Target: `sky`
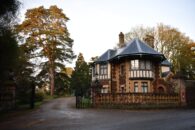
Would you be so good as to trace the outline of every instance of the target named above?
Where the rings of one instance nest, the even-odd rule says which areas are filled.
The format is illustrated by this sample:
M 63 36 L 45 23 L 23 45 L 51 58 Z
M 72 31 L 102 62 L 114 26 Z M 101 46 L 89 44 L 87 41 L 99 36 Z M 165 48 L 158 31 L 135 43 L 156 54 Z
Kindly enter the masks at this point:
M 56 5 L 63 10 L 63 11 L 70 19 L 67 24 L 68 29 L 71 37 L 74 41 L 73 50 L 77 56 L 79 52 L 83 53 L 84 57 L 87 62 L 94 56 L 99 56 L 104 53 L 107 49 L 111 49 L 117 45 L 118 41 L 118 36 L 120 32 L 127 33 L 134 27 L 139 26 L 149 27 L 153 27 L 160 23 L 171 26 L 176 28 L 194 41 L 195 41 L 195 0 L 20 0 L 22 4 L 20 11 L 21 23 L 24 18 L 24 15 L 27 9 L 35 8 L 43 5 L 45 8 L 49 8 L 52 5 Z M 67 64 L 66 66 L 74 67 L 75 63 L 75 59 L 72 64 Z

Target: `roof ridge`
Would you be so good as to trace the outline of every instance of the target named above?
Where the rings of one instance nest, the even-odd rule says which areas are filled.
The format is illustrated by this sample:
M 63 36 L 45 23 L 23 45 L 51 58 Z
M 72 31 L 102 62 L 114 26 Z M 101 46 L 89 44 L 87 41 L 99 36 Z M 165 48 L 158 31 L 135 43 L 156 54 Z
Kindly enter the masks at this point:
M 139 52 L 143 52 L 143 51 L 139 43 L 141 43 L 137 41 L 140 39 L 136 38 L 135 40 L 136 44 L 137 47 Z
M 111 50 L 109 48 L 107 58 L 109 59 L 110 58 L 110 54 Z

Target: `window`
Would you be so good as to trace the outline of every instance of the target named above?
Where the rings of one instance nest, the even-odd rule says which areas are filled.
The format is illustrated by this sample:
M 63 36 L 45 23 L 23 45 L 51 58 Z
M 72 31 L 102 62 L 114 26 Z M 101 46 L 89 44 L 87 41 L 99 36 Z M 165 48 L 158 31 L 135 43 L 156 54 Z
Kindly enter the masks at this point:
M 147 61 L 146 62 L 146 68 L 147 70 L 151 70 L 152 69 L 152 65 L 151 62 Z
M 139 69 L 139 60 L 131 60 L 131 69 Z
M 137 93 L 138 91 L 138 82 L 134 82 L 134 92 Z
M 145 69 L 145 61 L 140 61 L 140 69 Z
M 103 88 L 102 90 L 101 88 L 101 93 L 108 93 L 108 88 Z
M 153 69 L 152 65 L 153 65 L 151 61 L 145 60 L 131 60 L 130 63 L 131 63 L 130 74 L 130 78 L 154 78 L 153 75 L 152 70 L 153 72 L 152 67 Z
M 100 64 L 100 75 L 107 75 L 107 64 Z
M 134 68 L 134 70 L 137 69 L 146 70 L 144 69 L 148 70 L 151 70 L 152 68 L 152 63 L 150 61 L 142 60 L 131 60 L 131 67 L 132 71 Z
M 148 83 L 146 82 L 142 82 L 142 91 L 143 93 L 147 93 L 148 91 Z

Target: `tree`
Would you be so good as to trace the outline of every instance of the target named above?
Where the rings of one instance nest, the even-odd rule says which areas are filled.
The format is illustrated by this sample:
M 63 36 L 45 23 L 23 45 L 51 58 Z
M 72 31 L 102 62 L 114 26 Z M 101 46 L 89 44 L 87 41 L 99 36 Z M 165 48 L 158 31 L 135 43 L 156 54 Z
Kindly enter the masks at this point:
M 32 79 L 31 75 L 32 71 L 28 62 L 28 57 L 26 52 L 23 46 L 18 45 L 14 31 L 13 27 L 17 22 L 17 15 L 20 4 L 21 3 L 17 0 L 1 0 L 0 9 L 0 87 L 7 87 L 6 83 L 10 83 L 16 87 L 16 101 L 22 103 L 29 103 L 29 97 L 31 90 L 30 86 Z M 11 92 L 10 95 L 12 94 Z
M 19 104 L 24 103 L 30 103 L 30 98 L 32 91 L 32 84 L 35 80 L 36 79 L 32 76 L 33 72 L 33 65 L 29 60 L 30 57 L 28 49 L 24 45 L 20 45 L 19 48 L 19 54 L 17 68 L 15 71 L 15 81 L 17 85 L 16 92 L 16 97 Z
M 152 27 L 148 27 L 138 26 L 133 28 L 132 27 L 131 31 L 126 34 L 125 35 L 125 40 L 128 41 L 133 40 L 135 38 L 139 38 L 141 40 L 145 41 L 151 41 L 151 37 L 152 39 L 155 35 L 155 29 Z M 152 46 L 154 45 L 150 42 L 148 43 L 150 44 L 148 45 Z
M 10 77 L 8 76 L 12 73 L 13 75 L 13 71 L 17 69 L 16 68 L 18 63 L 19 52 L 19 48 L 15 37 L 11 27 L 12 27 L 13 22 L 16 18 L 16 14 L 18 10 L 20 3 L 18 0 L 1 0 L 0 9 L 0 86 L 4 83 L 2 82 L 9 80 Z
M 9 74 L 13 72 L 15 69 L 16 71 L 16 69 L 18 62 L 19 52 L 18 54 L 19 49 L 17 43 L 17 42 L 14 36 L 10 30 L 6 30 L 2 31 L 2 32 L 0 36 L 0 64 L 1 62 L 0 67 L 0 81 L 2 84 L 5 80 L 9 80 Z
M 19 34 L 25 42 L 25 46 L 30 49 L 31 55 L 31 60 L 35 62 L 37 58 L 41 58 L 43 60 L 38 63 L 35 64 L 40 67 L 38 68 L 41 70 L 40 74 L 41 80 L 49 81 L 51 91 L 50 94 L 52 95 L 54 94 L 55 78 L 55 73 L 60 72 L 64 68 L 64 64 L 63 63 L 67 62 L 71 62 L 71 60 L 75 57 L 72 50 L 73 42 L 73 40 L 68 36 L 70 35 L 66 26 L 66 22 L 70 19 L 62 12 L 62 9 L 60 9 L 56 6 L 52 6 L 51 5 L 49 9 L 45 9 L 42 5 L 40 7 L 27 10 L 25 19 L 22 24 L 21 24 L 16 27 Z
M 157 27 L 157 34 L 158 34 L 155 39 L 156 39 L 156 46 L 160 52 L 164 54 L 166 58 L 168 58 L 171 62 L 173 65 L 173 70 L 175 73 L 182 70 L 189 70 L 191 62 L 192 62 L 192 57 L 190 49 L 188 46 L 192 41 L 182 33 L 178 31 L 178 29 L 171 27 L 167 25 L 159 24 Z
M 145 41 L 151 46 L 158 51 L 164 54 L 167 59 L 173 64 L 173 70 L 175 73 L 182 70 L 189 71 L 190 71 L 190 67 L 192 63 L 192 53 L 188 53 L 191 52 L 189 47 L 188 47 L 191 42 L 192 44 L 192 40 L 191 40 L 182 33 L 175 28 L 171 27 L 167 25 L 160 24 L 155 27 L 150 28 L 152 27 L 143 28 L 142 26 L 140 27 L 133 28 L 130 32 L 125 35 L 126 36 L 126 40 L 132 40 L 132 39 L 137 37 Z
M 75 95 L 78 96 L 88 96 L 89 89 L 90 87 L 91 80 L 90 69 L 89 65 L 86 63 L 82 54 L 83 53 L 79 53 L 76 63 L 76 65 L 73 72 L 71 80 L 71 86 L 75 91 Z
M 17 0 L 1 0 L 0 9 L 0 29 L 7 28 L 7 29 L 11 26 L 12 26 L 16 19 L 17 18 L 16 15 L 18 11 L 18 9 L 21 3 Z
M 71 80 L 69 76 L 65 73 L 63 72 L 59 72 L 61 73 L 57 73 L 55 77 L 55 93 L 56 95 L 60 95 L 71 94 L 70 81 Z

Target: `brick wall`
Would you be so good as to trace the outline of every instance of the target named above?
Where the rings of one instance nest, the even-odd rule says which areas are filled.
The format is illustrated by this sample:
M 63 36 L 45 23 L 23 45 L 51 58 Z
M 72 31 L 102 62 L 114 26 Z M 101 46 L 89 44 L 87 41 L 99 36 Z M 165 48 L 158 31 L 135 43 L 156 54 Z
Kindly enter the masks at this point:
M 178 94 L 163 94 L 145 93 L 122 93 L 112 94 L 108 93 L 106 94 L 96 94 L 95 98 L 93 103 L 95 107 L 101 106 L 104 105 L 121 105 L 119 104 L 123 105 L 142 104 L 148 104 L 163 105 L 167 105 L 165 104 L 176 106 L 180 105 L 180 98 Z

